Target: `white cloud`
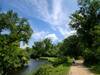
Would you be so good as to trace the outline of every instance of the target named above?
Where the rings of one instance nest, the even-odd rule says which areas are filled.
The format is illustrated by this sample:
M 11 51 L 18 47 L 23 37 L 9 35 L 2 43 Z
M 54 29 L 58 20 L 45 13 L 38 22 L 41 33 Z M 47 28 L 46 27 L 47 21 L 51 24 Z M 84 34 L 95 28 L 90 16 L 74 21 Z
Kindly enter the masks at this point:
M 68 29 L 70 29 L 68 25 L 69 21 L 69 17 L 68 14 L 69 12 L 63 9 L 63 0 L 52 0 L 52 4 L 53 2 L 52 7 L 52 11 L 50 14 L 49 11 L 48 6 L 49 2 L 48 4 L 47 0 L 42 1 L 42 0 L 38 1 L 37 1 L 35 5 L 37 6 L 35 7 L 38 7 L 37 11 L 39 12 L 39 16 L 40 15 L 42 20 L 48 22 L 51 26 L 52 29 L 59 32 L 64 36 L 65 33 L 69 31 Z
M 69 12 L 68 10 L 67 12 L 67 8 L 66 10 L 62 8 L 64 7 L 63 1 L 65 0 L 52 0 L 52 4 L 48 3 L 48 0 L 29 0 L 27 3 L 27 0 L 25 0 L 26 4 L 26 6 L 29 10 L 29 11 L 28 15 L 32 17 L 36 17 L 44 21 L 49 23 L 51 26 L 51 28 L 59 32 L 63 35 L 63 32 L 62 34 L 61 29 L 65 31 L 68 31 L 66 30 L 70 28 L 69 27 L 65 25 L 68 24 L 69 20 L 69 17 L 68 19 L 69 16 L 68 17 Z M 49 4 L 50 4 L 52 8 L 50 9 L 48 8 Z M 37 15 L 33 15 L 35 16 L 31 15 L 33 14 L 34 11 Z M 48 11 L 51 10 L 51 12 Z
M 54 34 L 48 34 L 48 35 L 44 37 L 47 38 L 48 38 L 52 40 L 52 42 L 54 42 L 58 40 L 58 37 Z
M 67 32 L 65 33 L 64 38 L 68 38 L 67 37 L 72 35 L 77 33 L 76 32 L 74 29 L 73 31 Z
M 38 14 L 38 18 L 49 23 L 50 24 L 52 29 L 56 31 L 61 33 L 65 38 L 75 33 L 76 31 L 70 29 L 69 25 L 68 24 L 70 20 L 69 17 L 68 13 L 69 15 L 69 11 L 63 9 L 63 5 L 64 7 L 63 2 L 65 0 L 52 0 L 52 5 L 51 3 L 52 7 L 51 14 L 49 11 L 49 7 L 48 9 L 49 4 L 47 0 L 30 0 L 31 5 L 33 5 L 35 10 Z M 56 40 L 58 39 L 56 35 L 52 33 L 51 35 L 49 32 L 47 32 L 41 31 L 43 32 L 38 32 L 33 35 L 35 40 L 40 39 L 42 39 L 46 37 L 52 37 L 54 42 Z
M 49 23 L 49 24 L 53 30 L 54 30 L 61 33 L 63 36 L 64 37 L 66 37 L 72 34 L 73 33 L 75 32 L 73 31 L 71 31 L 70 27 L 68 25 L 69 21 L 69 17 L 70 11 L 67 9 L 70 9 L 66 7 L 68 6 L 64 4 L 67 4 L 63 2 L 66 0 L 51 0 L 52 2 L 52 4 L 48 2 L 50 0 L 21 0 L 17 1 L 19 0 L 15 0 L 9 1 L 11 0 L 5 0 L 11 7 L 15 8 L 24 15 L 28 16 L 28 19 L 33 18 L 35 17 L 44 21 L 48 23 Z M 50 36 L 51 34 L 48 32 L 40 31 L 42 32 L 35 32 L 32 36 L 32 38 L 36 40 L 36 42 L 39 38 L 39 40 L 44 38 L 44 37 L 48 35 Z M 56 36 L 56 35 L 52 33 L 53 37 Z M 49 4 L 51 7 L 51 9 L 50 9 L 49 8 Z M 14 4 L 14 2 L 16 3 L 18 4 Z M 49 11 L 50 10 L 51 10 L 51 12 Z
M 33 33 L 32 37 L 34 40 L 35 41 L 43 40 L 44 39 L 47 34 L 48 36 L 48 32 L 40 31 L 42 32 L 37 32 Z
M 32 37 L 34 40 L 35 41 L 44 40 L 42 39 L 48 38 L 52 40 L 52 42 L 56 42 L 58 40 L 58 36 L 57 38 L 56 34 L 47 32 L 42 31 L 40 32 L 35 32 L 32 36 Z

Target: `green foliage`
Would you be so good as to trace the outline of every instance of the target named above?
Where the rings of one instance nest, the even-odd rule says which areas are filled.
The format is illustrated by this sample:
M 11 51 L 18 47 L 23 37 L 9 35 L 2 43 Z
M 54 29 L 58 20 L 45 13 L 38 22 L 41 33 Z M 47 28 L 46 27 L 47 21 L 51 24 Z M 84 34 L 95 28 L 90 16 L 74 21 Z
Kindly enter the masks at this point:
M 56 67 L 57 66 L 68 62 L 68 58 L 66 57 L 42 57 L 39 59 L 46 60 L 52 64 L 52 65 Z
M 71 36 L 67 37 L 69 38 L 64 39 L 62 46 L 61 45 L 60 49 L 63 53 L 63 55 L 72 57 L 79 58 L 77 57 L 82 55 L 82 49 L 83 51 L 82 47 L 81 43 L 80 43 L 78 38 L 77 35 L 73 35 Z
M 20 42 L 21 41 L 22 41 L 27 43 L 32 33 L 32 29 L 30 28 L 29 24 L 26 19 L 22 18 L 19 18 L 17 14 L 12 11 L 9 11 L 5 13 L 0 13 L 0 69 L 2 73 L 2 75 L 6 75 L 9 72 L 17 70 L 19 68 L 25 64 L 26 64 L 29 57 L 27 56 L 27 52 L 26 52 L 23 50 L 19 48 Z M 6 33 L 6 31 L 10 32 L 8 34 L 4 34 L 5 31 Z
M 40 67 L 40 68 L 36 73 L 35 75 L 64 75 L 68 74 L 69 70 L 69 68 L 71 64 L 69 64 L 66 62 L 67 63 L 60 64 L 55 67 L 51 65 L 53 64 L 46 64 Z M 52 58 L 51 58 L 48 60 L 52 60 Z M 56 60 L 54 59 L 53 59 L 54 61 Z
M 88 64 L 86 63 L 91 64 L 98 62 L 97 61 L 96 53 L 91 50 L 87 48 L 87 50 L 86 48 L 83 54 L 85 54 L 83 56 L 85 59 L 85 64 Z
M 55 68 L 50 64 L 45 64 L 47 65 L 42 65 L 38 71 L 37 71 L 35 75 L 50 75 L 50 72 L 53 71 L 51 70 Z
M 33 46 L 33 52 L 31 56 L 32 58 L 36 58 L 41 57 L 44 53 L 45 49 L 45 45 L 44 42 L 35 42 Z
M 100 37 L 100 36 L 95 35 L 94 31 L 96 30 L 95 27 L 96 26 L 100 27 L 99 17 L 100 13 L 99 15 L 100 3 L 100 1 L 98 0 L 92 0 L 94 1 L 90 0 L 86 0 L 88 1 L 82 0 L 84 1 L 81 0 L 80 5 L 80 9 L 75 12 L 76 13 L 72 14 L 71 19 L 72 19 L 70 23 L 70 26 L 76 30 L 77 30 L 78 37 L 79 37 L 84 44 L 85 46 L 90 47 L 92 46 L 96 38 L 96 37 Z M 99 28 L 98 31 L 100 31 Z
M 28 54 L 28 56 L 31 56 L 33 50 L 31 49 L 33 48 L 26 47 L 26 49 L 25 49 Z
M 51 57 L 59 55 L 58 54 L 59 49 L 58 49 L 56 45 L 53 45 L 51 40 L 47 38 L 48 39 L 41 40 L 43 41 L 34 42 L 34 44 L 32 48 L 33 50 L 33 52 L 31 56 L 33 58 L 46 57 L 44 56 L 48 57 L 47 56 Z
M 100 73 L 100 64 L 95 64 L 97 65 L 93 65 L 91 68 L 91 71 L 95 73 L 97 75 L 99 75 Z
M 100 45 L 100 1 L 98 0 L 80 0 L 78 1 L 80 8 L 80 9 L 76 11 L 76 12 L 72 14 L 71 19 L 70 26 L 77 31 L 77 33 L 78 37 L 84 46 L 84 50 L 85 49 L 83 54 L 86 62 L 93 63 L 95 62 L 95 63 L 100 62 L 100 59 L 98 59 L 100 56 L 98 49 L 99 49 Z M 94 62 L 93 61 L 94 59 Z
M 89 70 L 95 74 L 96 75 L 100 75 L 100 63 L 96 64 L 92 64 L 94 65 L 88 64 L 85 65 L 89 68 Z
M 63 63 L 67 63 L 68 60 L 67 57 L 57 57 L 59 58 L 55 57 L 57 58 L 50 57 L 52 58 L 48 58 L 48 61 L 52 63 L 53 66 L 57 66 L 63 64 Z

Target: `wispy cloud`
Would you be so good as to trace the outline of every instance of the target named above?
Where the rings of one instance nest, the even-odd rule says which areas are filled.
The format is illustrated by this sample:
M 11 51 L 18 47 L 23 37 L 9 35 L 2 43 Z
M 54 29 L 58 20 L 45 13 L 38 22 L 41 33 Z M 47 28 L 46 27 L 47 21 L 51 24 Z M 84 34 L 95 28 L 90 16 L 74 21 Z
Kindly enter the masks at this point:
M 68 26 L 69 20 L 70 22 L 69 15 L 73 12 L 69 10 L 70 8 L 68 7 L 69 5 L 68 5 L 71 1 L 72 3 L 72 5 L 70 3 L 70 5 L 71 8 L 74 8 L 72 7 L 71 6 L 73 6 L 74 3 L 75 5 L 76 0 L 2 0 L 2 1 L 4 4 L 4 6 L 2 5 L 4 8 L 6 4 L 7 5 L 9 6 L 6 8 L 11 8 L 19 13 L 20 15 L 25 17 L 29 19 L 31 23 L 33 19 L 33 18 L 37 18 L 49 24 L 46 24 L 53 29 L 52 30 L 56 31 L 54 32 L 59 32 L 59 34 L 56 34 L 52 32 L 52 33 L 48 31 L 47 32 L 43 29 L 42 31 L 38 31 L 36 32 L 32 35 L 32 39 L 34 39 L 36 41 L 40 40 L 44 38 L 49 37 L 53 38 L 53 41 L 55 41 L 59 39 L 60 38 L 56 36 L 60 34 L 61 34 L 63 38 L 66 37 L 67 37 L 75 33 L 75 31 L 70 29 L 69 24 Z M 34 24 L 32 27 L 34 31 Z M 71 9 L 71 10 L 75 10 L 76 9 Z M 51 1 L 51 3 L 48 2 Z M 50 6 L 51 8 L 48 7 Z
M 62 7 L 64 7 L 63 2 L 65 0 L 52 0 L 52 5 L 51 3 L 52 9 L 50 14 L 49 10 L 51 10 L 47 7 L 49 6 L 48 0 L 42 0 L 44 1 L 40 0 L 30 0 L 31 4 L 34 8 L 38 14 L 38 18 L 39 18 L 44 21 L 48 22 L 50 24 L 52 29 L 59 32 L 60 32 L 64 37 L 66 33 L 71 31 L 68 25 L 69 21 L 69 12 L 66 8 L 66 10 Z
M 56 34 L 47 32 L 41 31 L 39 32 L 37 32 L 33 33 L 32 37 L 31 38 L 35 40 L 33 41 L 37 41 L 42 40 L 46 38 L 48 38 L 52 40 L 52 42 L 57 42 L 58 40 L 58 36 L 57 38 Z
M 34 40 L 35 41 L 43 40 L 49 33 L 50 32 L 46 32 L 42 31 L 41 32 L 37 32 L 33 33 L 32 37 Z

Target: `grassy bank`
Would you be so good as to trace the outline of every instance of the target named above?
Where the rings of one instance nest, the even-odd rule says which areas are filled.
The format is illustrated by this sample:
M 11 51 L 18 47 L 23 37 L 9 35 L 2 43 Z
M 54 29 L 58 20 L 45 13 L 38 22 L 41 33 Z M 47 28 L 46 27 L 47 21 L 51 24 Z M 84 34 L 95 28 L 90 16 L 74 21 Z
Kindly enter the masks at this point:
M 49 62 L 53 62 L 51 64 L 45 64 L 45 65 L 42 65 L 35 75 L 67 75 L 69 71 L 69 68 L 70 68 L 71 63 L 70 60 L 67 59 L 67 61 L 65 61 L 66 59 L 64 60 L 65 59 L 61 60 L 61 58 L 54 58 L 54 57 L 43 57 L 42 59 L 48 60 Z M 64 61 L 65 61 L 65 62 Z M 61 62 L 61 63 L 60 62 Z M 56 64 L 57 63 L 57 64 Z
M 95 64 L 97 65 L 93 65 L 91 68 L 91 70 L 94 74 L 95 72 L 95 75 L 100 75 L 100 64 Z
M 96 75 L 100 75 L 100 64 L 97 64 L 93 65 L 89 65 L 87 66 L 90 70 L 92 72 Z

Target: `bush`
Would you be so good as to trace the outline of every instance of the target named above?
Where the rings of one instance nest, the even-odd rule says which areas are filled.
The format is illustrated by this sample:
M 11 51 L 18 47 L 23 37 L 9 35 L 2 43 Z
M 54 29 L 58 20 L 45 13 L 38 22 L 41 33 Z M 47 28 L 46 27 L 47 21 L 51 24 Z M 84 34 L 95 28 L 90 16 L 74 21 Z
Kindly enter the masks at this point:
M 44 60 L 49 62 L 54 66 L 56 67 L 57 66 L 64 63 L 68 63 L 68 58 L 66 57 L 40 57 L 41 60 Z
M 96 64 L 100 62 L 100 48 L 92 50 L 89 49 L 86 49 L 83 54 L 84 54 L 83 57 L 84 55 L 85 62 L 83 63 L 88 64 Z
M 59 57 L 57 58 L 48 58 L 48 60 L 53 66 L 57 66 L 64 63 L 67 63 L 68 59 L 65 57 Z
M 48 73 L 50 73 L 53 68 L 54 67 L 50 64 L 44 64 L 46 65 L 42 65 L 39 70 L 34 74 L 37 75 L 51 75 Z

